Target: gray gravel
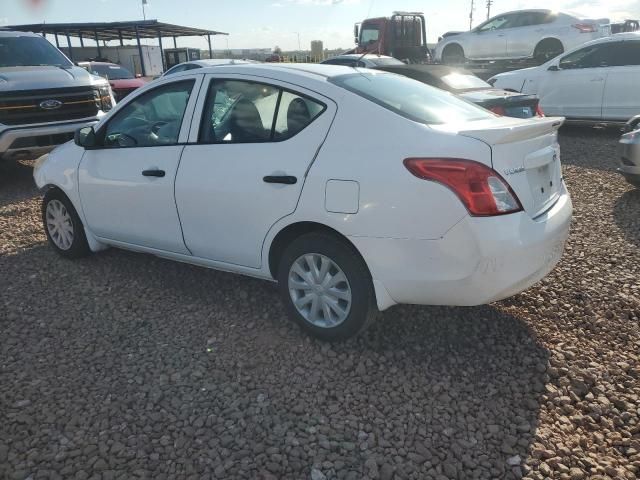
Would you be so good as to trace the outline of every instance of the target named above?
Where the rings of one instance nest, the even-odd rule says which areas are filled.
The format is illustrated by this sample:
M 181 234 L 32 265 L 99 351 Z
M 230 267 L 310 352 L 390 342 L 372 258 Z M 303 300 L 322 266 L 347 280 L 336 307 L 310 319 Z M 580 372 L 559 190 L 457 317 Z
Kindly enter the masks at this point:
M 74 263 L 62 259 L 46 246 L 39 219 L 39 200 L 27 166 L 3 167 L 0 177 L 0 479 L 244 478 L 249 479 L 463 479 L 480 478 L 635 479 L 640 473 L 640 195 L 613 172 L 616 133 L 586 129 L 566 129 L 562 135 L 564 170 L 575 204 L 575 222 L 566 255 L 556 271 L 536 287 L 502 303 L 476 308 L 397 307 L 386 312 L 365 336 L 333 347 L 307 338 L 286 317 L 272 284 L 113 249 Z

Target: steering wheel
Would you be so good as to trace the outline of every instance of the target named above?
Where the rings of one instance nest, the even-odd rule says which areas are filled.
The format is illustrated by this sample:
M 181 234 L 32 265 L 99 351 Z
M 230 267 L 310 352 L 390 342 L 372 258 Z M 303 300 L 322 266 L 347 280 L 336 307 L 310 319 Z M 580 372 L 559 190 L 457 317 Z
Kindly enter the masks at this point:
M 118 133 L 117 136 L 118 134 L 116 141 L 119 147 L 134 147 L 138 145 L 138 142 L 134 137 L 124 133 Z
M 165 121 L 160 121 L 155 123 L 154 123 L 151 128 L 151 132 L 154 136 L 158 137 L 158 134 L 161 128 L 169 123 Z

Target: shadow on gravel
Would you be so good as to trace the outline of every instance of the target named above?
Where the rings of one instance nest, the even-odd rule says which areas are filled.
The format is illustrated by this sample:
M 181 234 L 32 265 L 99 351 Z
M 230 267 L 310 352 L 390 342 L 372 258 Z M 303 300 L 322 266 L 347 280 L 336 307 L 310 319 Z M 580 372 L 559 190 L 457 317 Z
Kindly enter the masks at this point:
M 459 308 L 401 306 L 390 309 L 363 337 L 332 346 L 308 338 L 286 319 L 273 284 L 114 249 L 73 263 L 60 258 L 47 248 L 38 247 L 0 259 L 0 270 L 12 278 L 11 288 L 0 291 L 0 303 L 6 309 L 0 353 L 5 381 L 0 384 L 0 408 L 8 414 L 2 428 L 13 441 L 9 448 L 10 472 L 22 464 L 27 475 L 40 468 L 73 473 L 85 469 L 91 476 L 96 449 L 110 469 L 129 475 L 133 467 L 121 456 L 144 446 L 144 457 L 135 463 L 148 476 L 186 477 L 186 465 L 201 477 L 221 468 L 219 478 L 262 478 L 261 472 L 272 472 L 263 478 L 308 478 L 311 465 L 320 465 L 334 479 L 338 469 L 356 473 L 351 478 L 379 478 L 377 470 L 393 471 L 401 478 L 522 478 L 519 465 L 525 462 L 536 431 L 549 354 L 526 323 L 497 307 Z M 191 462 L 195 458 L 208 458 L 208 464 Z
M 600 128 L 585 126 L 569 125 L 564 127 L 560 130 L 559 141 L 561 148 L 561 160 L 563 164 L 615 172 L 617 167 L 617 143 L 622 133 L 620 128 Z
M 637 213 L 640 212 L 640 188 L 634 188 L 626 192 L 616 201 L 614 208 L 614 218 L 619 227 L 623 230 L 629 241 L 640 247 L 640 215 Z
M 33 169 L 30 164 L 11 161 L 4 161 L 0 160 L 0 207 L 7 205 L 7 204 L 32 198 L 38 195 L 38 190 L 33 179 Z

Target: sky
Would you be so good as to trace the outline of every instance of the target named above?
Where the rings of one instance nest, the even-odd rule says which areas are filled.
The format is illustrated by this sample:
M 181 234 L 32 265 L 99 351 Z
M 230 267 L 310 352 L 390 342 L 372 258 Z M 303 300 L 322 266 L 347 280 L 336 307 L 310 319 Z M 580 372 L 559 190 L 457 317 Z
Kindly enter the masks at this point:
M 471 0 L 147 0 L 146 17 L 169 23 L 205 28 L 229 33 L 228 37 L 214 37 L 214 48 L 272 48 L 277 45 L 284 50 L 298 49 L 298 38 L 303 49 L 309 49 L 311 40 L 323 40 L 325 48 L 349 48 L 353 46 L 353 24 L 368 17 L 389 15 L 396 10 L 424 12 L 427 20 L 427 35 L 430 42 L 435 42 L 439 35 L 447 31 L 468 29 Z M 142 19 L 142 0 L 0 0 L 0 26 L 31 23 L 118 21 Z M 523 8 L 547 8 L 580 13 L 587 17 L 620 20 L 627 18 L 640 18 L 640 0 L 493 0 L 492 15 Z M 475 0 L 474 26 L 486 19 L 486 0 Z M 179 39 L 179 46 L 205 47 L 207 41 L 197 38 Z

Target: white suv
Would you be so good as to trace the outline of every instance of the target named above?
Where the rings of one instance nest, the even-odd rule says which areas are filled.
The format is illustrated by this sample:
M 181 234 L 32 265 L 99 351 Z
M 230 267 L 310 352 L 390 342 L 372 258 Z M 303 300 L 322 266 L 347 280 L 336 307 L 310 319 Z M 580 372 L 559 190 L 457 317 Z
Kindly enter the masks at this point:
M 534 59 L 541 63 L 591 40 L 610 35 L 610 19 L 582 19 L 566 13 L 559 13 L 548 10 L 522 10 L 503 14 L 492 18 L 470 31 L 448 35 L 439 42 L 435 51 L 435 59 L 444 63 L 455 64 L 463 63 L 467 60 Z
M 562 116 L 577 120 L 616 122 L 625 122 L 640 112 L 640 91 L 638 87 L 638 79 L 640 75 L 640 32 L 617 34 L 590 42 L 537 67 L 499 74 L 488 80 L 495 87 L 539 96 L 541 107 L 546 114 Z

